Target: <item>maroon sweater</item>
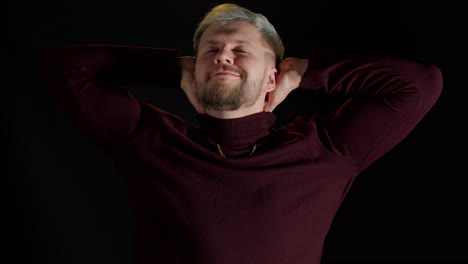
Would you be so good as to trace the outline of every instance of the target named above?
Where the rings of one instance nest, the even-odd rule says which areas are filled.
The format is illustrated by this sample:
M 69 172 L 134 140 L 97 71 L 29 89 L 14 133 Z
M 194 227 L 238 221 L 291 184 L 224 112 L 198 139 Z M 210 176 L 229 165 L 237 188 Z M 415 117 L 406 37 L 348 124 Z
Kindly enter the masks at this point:
M 80 130 L 112 158 L 117 169 L 126 180 L 134 211 L 135 243 L 134 253 L 135 263 L 194 264 L 319 264 L 325 239 L 335 215 L 355 177 L 376 160 L 404 139 L 436 102 L 442 90 L 442 75 L 437 67 L 387 57 L 309 54 L 309 66 L 302 79 L 301 88 L 333 93 L 348 93 L 351 97 L 335 112 L 298 118 L 285 127 L 274 128 L 275 114 L 264 112 L 229 120 L 218 119 L 207 115 L 198 115 L 200 126 L 189 125 L 180 118 L 152 105 L 140 102 L 121 88 L 120 84 L 158 84 L 164 87 L 179 87 L 178 51 L 141 47 L 91 45 L 47 49 L 43 54 L 41 67 L 43 83 L 54 99 Z M 227 158 L 223 158 L 217 151 L 216 143 L 220 144 Z M 255 143 L 257 148 L 253 156 L 247 156 Z

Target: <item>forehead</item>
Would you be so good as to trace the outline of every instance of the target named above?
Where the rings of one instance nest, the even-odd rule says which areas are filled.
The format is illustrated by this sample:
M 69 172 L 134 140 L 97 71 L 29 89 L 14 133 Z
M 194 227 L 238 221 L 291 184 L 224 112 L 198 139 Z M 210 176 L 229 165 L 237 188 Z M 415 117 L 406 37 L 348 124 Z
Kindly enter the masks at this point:
M 258 43 L 262 42 L 262 37 L 259 30 L 254 26 L 247 22 L 243 21 L 238 21 L 220 25 L 213 25 L 207 28 L 203 34 L 200 40 L 200 45 L 216 42 L 223 41 L 231 41 L 240 43 L 247 42 Z

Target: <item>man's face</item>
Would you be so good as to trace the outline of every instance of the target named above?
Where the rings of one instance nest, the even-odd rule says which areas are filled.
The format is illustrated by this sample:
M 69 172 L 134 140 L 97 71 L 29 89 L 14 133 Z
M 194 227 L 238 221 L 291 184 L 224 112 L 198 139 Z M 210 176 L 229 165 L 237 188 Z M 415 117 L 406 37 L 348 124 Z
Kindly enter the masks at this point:
M 242 107 L 248 107 L 253 105 L 260 100 L 265 99 L 260 97 L 265 90 L 269 75 L 274 67 L 274 54 L 262 38 L 260 32 L 252 25 L 246 22 L 239 21 L 220 26 L 211 26 L 204 32 L 200 40 L 195 68 L 195 85 L 197 94 L 204 105 L 208 108 L 220 111 L 231 111 L 236 110 Z

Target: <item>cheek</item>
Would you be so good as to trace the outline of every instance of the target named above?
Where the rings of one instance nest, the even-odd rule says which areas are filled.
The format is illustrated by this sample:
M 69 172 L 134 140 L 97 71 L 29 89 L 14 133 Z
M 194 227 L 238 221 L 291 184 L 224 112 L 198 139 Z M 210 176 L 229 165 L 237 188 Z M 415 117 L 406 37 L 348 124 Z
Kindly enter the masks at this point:
M 249 70 L 251 71 L 247 70 L 246 74 L 247 73 L 248 80 L 255 82 L 262 82 L 262 80 L 264 77 L 263 73 L 255 69 L 253 69 Z
M 202 63 L 197 63 L 195 66 L 194 75 L 198 78 L 202 77 L 207 74 L 208 74 L 208 68 L 204 65 L 207 65 Z
M 196 68 L 194 72 L 194 76 L 195 80 L 200 80 L 204 79 L 203 69 L 197 68 Z

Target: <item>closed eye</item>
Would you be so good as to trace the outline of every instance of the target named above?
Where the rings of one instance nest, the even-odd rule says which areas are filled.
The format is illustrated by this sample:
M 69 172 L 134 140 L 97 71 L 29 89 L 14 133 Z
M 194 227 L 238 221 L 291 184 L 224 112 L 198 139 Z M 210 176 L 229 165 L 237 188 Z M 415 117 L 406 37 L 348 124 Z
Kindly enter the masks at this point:
M 234 52 L 239 53 L 247 53 L 247 51 L 240 49 L 235 49 Z

